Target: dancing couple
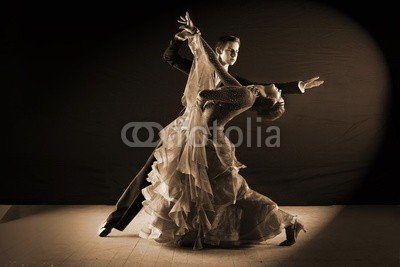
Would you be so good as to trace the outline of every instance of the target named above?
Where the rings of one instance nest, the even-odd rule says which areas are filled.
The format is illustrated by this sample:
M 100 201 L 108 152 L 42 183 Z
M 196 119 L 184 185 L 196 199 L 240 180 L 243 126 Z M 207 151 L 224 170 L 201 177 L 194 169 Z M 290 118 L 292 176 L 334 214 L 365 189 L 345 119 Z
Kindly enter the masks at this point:
M 164 59 L 172 66 L 189 75 L 182 99 L 184 113 L 160 131 L 159 135 L 161 140 L 142 169 L 134 178 L 117 203 L 116 208 L 109 216 L 98 232 L 101 237 L 107 236 L 114 228 L 122 231 L 142 208 L 148 215 L 146 225 L 140 230 L 139 237 L 163 243 L 171 243 L 182 246 L 191 246 L 195 249 L 201 249 L 204 244 L 227 247 L 261 242 L 274 237 L 285 230 L 287 239 L 279 245 L 288 246 L 295 244 L 299 231 L 306 229 L 296 216 L 281 210 L 276 203 L 267 197 L 251 189 L 244 178 L 239 174 L 239 170 L 246 166 L 237 160 L 234 146 L 224 134 L 224 126 L 236 116 L 248 110 L 254 111 L 266 121 L 272 121 L 280 117 L 285 111 L 282 95 L 292 93 L 304 93 L 307 89 L 321 85 L 323 81 L 316 77 L 306 81 L 299 81 L 288 83 L 256 83 L 228 74 L 228 67 L 234 64 L 237 58 L 241 40 L 234 36 L 225 36 L 220 39 L 214 51 L 202 37 L 201 33 L 187 14 L 178 20 L 181 31 L 177 33 L 164 54 Z M 193 55 L 193 61 L 179 56 L 179 49 L 186 40 Z

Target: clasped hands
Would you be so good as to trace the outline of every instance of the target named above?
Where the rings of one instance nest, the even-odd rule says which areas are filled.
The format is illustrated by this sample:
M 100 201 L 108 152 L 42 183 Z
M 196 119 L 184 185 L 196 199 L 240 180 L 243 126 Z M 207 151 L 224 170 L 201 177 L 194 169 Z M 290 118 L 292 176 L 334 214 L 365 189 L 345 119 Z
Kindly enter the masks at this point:
M 175 38 L 181 41 L 184 41 L 190 38 L 194 37 L 195 34 L 201 34 L 200 31 L 194 24 L 190 17 L 188 11 L 187 13 L 186 11 L 185 16 L 186 17 L 180 16 L 180 19 L 176 20 L 179 22 L 177 23 L 183 24 L 178 28 L 182 30 L 175 35 Z

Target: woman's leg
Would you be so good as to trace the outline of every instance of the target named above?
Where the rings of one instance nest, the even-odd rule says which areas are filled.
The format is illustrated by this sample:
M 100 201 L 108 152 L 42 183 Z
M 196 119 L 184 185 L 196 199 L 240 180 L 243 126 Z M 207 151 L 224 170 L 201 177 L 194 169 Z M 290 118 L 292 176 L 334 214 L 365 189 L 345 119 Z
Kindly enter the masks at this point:
M 282 232 L 285 228 L 294 224 L 296 217 L 278 208 L 278 205 L 273 201 L 267 197 L 249 188 L 237 203 L 243 210 L 243 213 L 241 222 L 240 237 L 243 241 L 263 241 L 274 237 Z

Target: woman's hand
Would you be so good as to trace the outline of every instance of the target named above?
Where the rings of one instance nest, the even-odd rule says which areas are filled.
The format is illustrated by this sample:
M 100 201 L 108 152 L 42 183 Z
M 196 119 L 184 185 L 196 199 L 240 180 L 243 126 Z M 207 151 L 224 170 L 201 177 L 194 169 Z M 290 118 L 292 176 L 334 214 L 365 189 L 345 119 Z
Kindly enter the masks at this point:
M 180 16 L 180 19 L 176 20 L 179 22 L 177 23 L 183 24 L 178 28 L 181 29 L 184 31 L 186 30 L 186 31 L 194 35 L 195 34 L 200 34 L 200 32 L 199 30 L 194 24 L 190 17 L 188 11 L 187 13 L 186 11 L 185 16 L 186 17 Z

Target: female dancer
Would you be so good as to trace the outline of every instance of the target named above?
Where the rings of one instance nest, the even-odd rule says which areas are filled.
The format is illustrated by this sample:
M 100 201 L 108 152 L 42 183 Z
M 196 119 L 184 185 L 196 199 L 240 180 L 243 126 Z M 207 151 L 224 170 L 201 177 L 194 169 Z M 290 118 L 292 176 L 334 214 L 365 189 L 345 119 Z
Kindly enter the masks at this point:
M 139 234 L 143 238 L 153 239 L 159 242 L 175 243 L 179 245 L 194 244 L 194 249 L 201 249 L 203 243 L 214 245 L 235 245 L 260 242 L 276 236 L 285 228 L 287 239 L 280 245 L 289 246 L 295 243 L 298 233 L 305 228 L 296 217 L 283 211 L 269 198 L 249 188 L 248 184 L 238 171 L 245 166 L 236 159 L 234 146 L 224 134 L 224 127 L 231 119 L 249 109 L 253 109 L 268 120 L 275 120 L 284 113 L 284 102 L 279 91 L 274 85 L 266 86 L 261 85 L 243 86 L 221 66 L 215 53 L 204 40 L 187 15 L 182 21 L 185 25 L 182 30 L 190 32 L 192 36 L 189 40 L 189 46 L 194 56 L 194 61 L 186 86 L 184 95 L 187 105 L 185 112 L 161 131 L 162 145 L 155 150 L 155 161 L 147 178 L 151 185 L 141 190 L 146 200 L 142 202 L 144 210 L 149 214 L 149 221 Z M 215 71 L 226 86 L 208 91 L 204 88 L 213 88 L 209 81 Z M 216 125 L 212 137 L 208 127 L 212 125 Z

